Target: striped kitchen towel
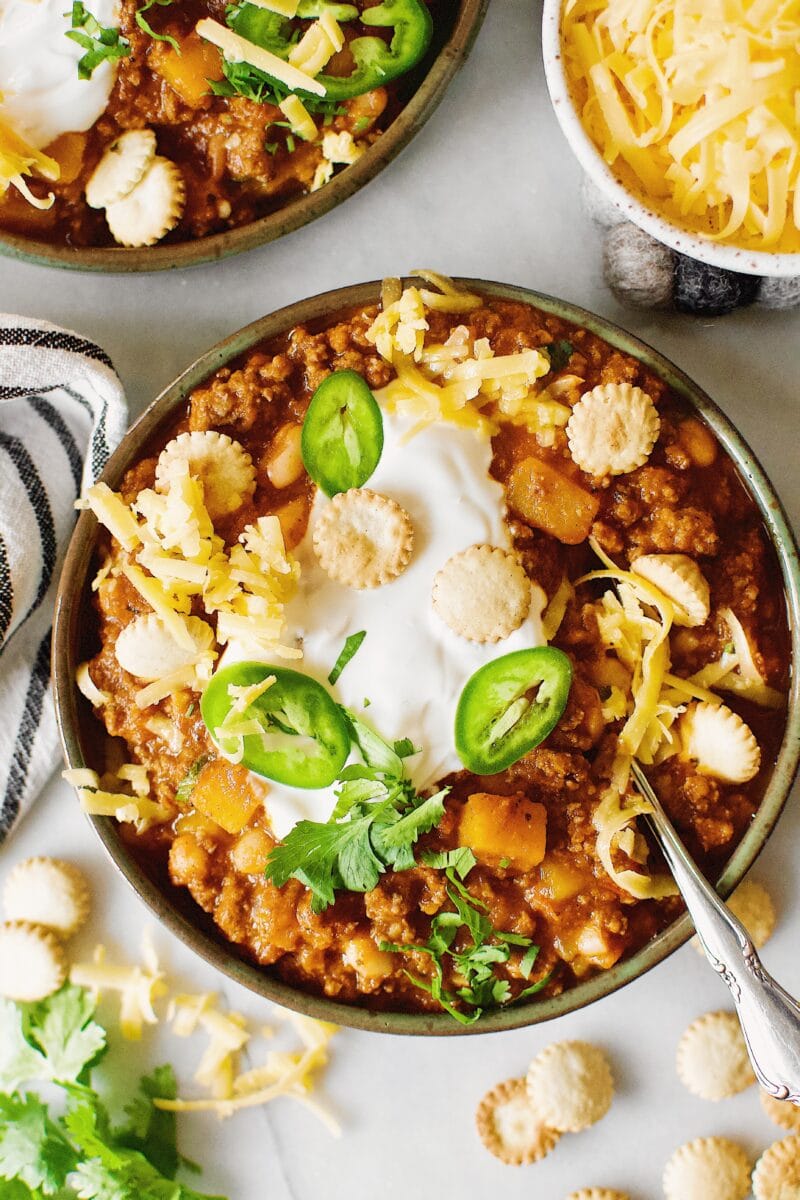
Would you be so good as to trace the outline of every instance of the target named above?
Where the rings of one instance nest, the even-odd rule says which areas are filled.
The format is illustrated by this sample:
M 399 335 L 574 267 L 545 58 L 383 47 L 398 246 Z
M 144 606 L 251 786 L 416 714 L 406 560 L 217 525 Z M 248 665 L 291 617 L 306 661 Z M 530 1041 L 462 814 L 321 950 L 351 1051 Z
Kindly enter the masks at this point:
M 108 356 L 89 340 L 41 321 L 0 314 L 0 843 L 61 761 L 49 683 L 52 616 L 59 569 L 75 519 L 74 502 L 84 487 L 95 481 L 127 426 L 127 409 L 121 385 Z

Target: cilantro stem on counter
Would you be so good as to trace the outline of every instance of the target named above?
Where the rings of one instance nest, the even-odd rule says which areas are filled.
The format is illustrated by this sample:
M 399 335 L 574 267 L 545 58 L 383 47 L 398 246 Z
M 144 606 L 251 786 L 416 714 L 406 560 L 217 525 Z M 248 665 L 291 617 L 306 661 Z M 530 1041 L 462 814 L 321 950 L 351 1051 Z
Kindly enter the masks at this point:
M 153 1100 L 175 1098 L 177 1091 L 172 1067 L 164 1066 L 141 1078 L 138 1089 L 128 1096 L 121 1123 L 114 1123 L 105 1101 L 94 1087 L 94 1072 L 107 1050 L 106 1032 L 94 1019 L 94 1000 L 87 990 L 68 984 L 42 1002 L 21 1004 L 0 1000 L 0 1096 L 0 1181 L 0 1194 L 10 1200 L 39 1200 L 50 1195 L 62 1200 L 212 1200 L 224 1198 L 204 1196 L 174 1178 L 180 1166 L 198 1169 L 181 1158 L 177 1149 L 175 1115 L 155 1108 Z M 63 1111 L 51 1111 L 44 1099 L 30 1089 L 31 1084 L 46 1084 L 50 1094 L 54 1086 L 63 1093 Z
M 300 880 L 312 893 L 312 908 L 319 913 L 335 901 L 335 891 L 342 889 L 363 893 L 372 890 L 385 870 L 407 870 L 415 866 L 413 847 L 420 835 L 432 829 L 443 818 L 446 787 L 429 797 L 419 795 L 405 772 L 404 760 L 417 751 L 407 738 L 390 745 L 349 710 L 341 708 L 363 761 L 344 767 L 338 775 L 337 802 L 328 822 L 299 821 L 270 855 L 265 868 L 265 876 L 281 888 L 291 877 Z
M 338 657 L 328 676 L 328 684 L 335 685 L 345 668 L 355 655 L 366 637 L 366 631 L 363 630 L 348 636 Z
M 131 52 L 130 45 L 117 28 L 102 27 L 95 17 L 88 11 L 81 0 L 74 0 L 71 12 L 71 29 L 66 32 L 66 36 L 83 48 L 87 52 L 77 61 L 79 79 L 90 79 L 95 69 L 104 61 L 113 61 L 129 56 Z
M 379 948 L 386 952 L 405 954 L 414 951 L 428 955 L 432 965 L 432 975 L 429 980 L 404 971 L 414 985 L 428 992 L 451 1017 L 463 1024 L 472 1024 L 488 1009 L 513 1003 L 540 992 L 550 980 L 548 975 L 513 996 L 509 980 L 497 976 L 495 968 L 510 961 L 514 947 L 525 950 L 517 969 L 524 979 L 529 979 L 540 950 L 528 937 L 494 929 L 486 913 L 486 906 L 470 892 L 463 882 L 477 862 L 470 848 L 460 847 L 452 851 L 422 854 L 422 864 L 444 870 L 448 884 L 446 891 L 454 910 L 441 911 L 432 919 L 429 937 L 425 944 L 401 944 L 383 941 Z M 456 976 L 465 982 L 452 989 L 445 988 L 445 962 L 449 958 Z

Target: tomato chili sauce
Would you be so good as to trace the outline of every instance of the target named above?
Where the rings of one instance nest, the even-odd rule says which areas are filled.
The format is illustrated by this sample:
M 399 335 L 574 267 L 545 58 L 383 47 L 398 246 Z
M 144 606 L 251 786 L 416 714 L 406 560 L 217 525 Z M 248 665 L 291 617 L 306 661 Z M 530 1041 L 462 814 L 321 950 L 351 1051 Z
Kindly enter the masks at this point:
M 442 342 L 460 325 L 473 340 L 486 337 L 496 355 L 568 342 L 567 358 L 552 371 L 568 406 L 597 384 L 630 383 L 649 393 L 661 419 L 660 435 L 646 464 L 627 474 L 597 481 L 573 463 L 562 429 L 548 448 L 523 426 L 507 423 L 493 439 L 492 473 L 507 488 L 509 531 L 524 569 L 552 600 L 565 576 L 575 585 L 553 643 L 572 662 L 572 681 L 563 715 L 547 738 L 506 769 L 483 777 L 461 770 L 440 782 L 450 788 L 440 824 L 420 837 L 414 855 L 456 849 L 468 838 L 477 859 L 464 885 L 493 926 L 539 948 L 532 977 L 553 996 L 633 953 L 674 919 L 683 908 L 678 897 L 638 900 L 614 882 L 598 859 L 593 817 L 608 779 L 623 721 L 605 718 L 602 710 L 615 676 L 599 635 L 596 603 L 609 581 L 576 582 L 599 565 L 588 536 L 623 570 L 639 554 L 686 554 L 698 562 L 711 587 L 711 617 L 699 628 L 672 627 L 669 644 L 672 674 L 686 677 L 720 658 L 731 636 L 719 610 L 733 608 L 745 630 L 760 677 L 782 693 L 788 685 L 789 639 L 778 563 L 757 510 L 732 462 L 697 415 L 652 371 L 592 333 L 522 303 L 490 299 L 468 314 L 429 313 L 425 343 Z M 148 874 L 188 893 L 238 951 L 300 989 L 376 1009 L 440 1011 L 439 1001 L 414 980 L 431 981 L 431 957 L 414 946 L 426 945 L 437 918 L 453 909 L 452 890 L 442 870 L 422 865 L 385 873 L 367 894 L 339 891 L 332 906 L 315 913 L 308 889 L 294 877 L 280 888 L 263 875 L 274 844 L 258 785 L 245 827 L 229 834 L 185 801 L 171 820 L 137 836 L 129 824 L 120 829 Z M 313 392 L 332 370 L 356 371 L 375 390 L 393 380 L 394 372 L 365 336 L 379 309 L 366 308 L 341 315 L 323 328 L 298 328 L 221 369 L 194 391 L 169 437 L 186 430 L 218 430 L 243 444 L 258 469 L 255 495 L 216 529 L 230 546 L 258 515 L 277 513 L 289 549 L 304 537 L 315 490 L 305 471 L 275 471 L 290 429 L 301 423 Z M 119 667 L 113 649 L 120 630 L 148 607 L 124 576 L 109 574 L 94 595 L 97 623 L 92 679 L 111 698 L 101 713 L 108 733 L 128 744 L 118 753 L 150 767 L 158 800 L 174 806 L 176 790 L 201 759 L 218 789 L 248 792 L 248 772 L 220 757 L 205 729 L 196 695 L 184 690 L 141 712 L 132 699 L 141 684 Z M 702 773 L 680 752 L 647 771 L 670 816 L 706 875 L 715 878 L 748 827 L 773 766 L 785 726 L 785 707 L 764 708 L 726 692 L 721 698 L 752 728 L 761 750 L 761 770 L 748 784 L 730 784 Z M 581 506 L 524 486 L 532 459 L 589 499 Z M 127 502 L 153 483 L 159 445 L 126 474 L 121 492 Z M 496 967 L 513 1000 L 526 985 L 510 963 Z M 176 750 L 153 730 L 153 716 L 165 717 L 179 736 Z M 546 812 L 544 842 L 532 852 L 532 808 Z M 452 992 L 460 984 L 451 958 L 445 959 L 443 985 Z M 97 566 L 123 553 L 105 537 Z M 637 858 L 617 848 L 614 861 L 637 871 Z M 645 870 L 663 869 L 652 845 Z
M 150 128 L 157 134 L 158 152 L 177 165 L 186 189 L 186 208 L 177 226 L 162 240 L 166 243 L 188 241 L 242 226 L 271 213 L 310 191 L 323 157 L 320 141 L 307 142 L 292 136 L 283 112 L 274 103 L 260 102 L 243 95 L 211 95 L 210 86 L 222 83 L 221 50 L 195 33 L 196 23 L 206 17 L 225 23 L 228 0 L 185 0 L 141 6 L 143 0 L 121 0 L 118 32 L 131 48 L 128 56 L 115 61 L 116 80 L 106 111 L 87 132 L 66 132 L 44 150 L 61 168 L 58 182 L 28 179 L 33 194 L 43 200 L 52 192 L 56 202 L 44 211 L 31 206 L 13 186 L 0 199 L 0 229 L 39 240 L 82 248 L 115 245 L 102 211 L 86 205 L 85 186 L 104 153 L 124 131 Z M 321 132 L 350 133 L 364 149 L 376 142 L 412 97 L 454 25 L 458 8 L 442 0 L 420 0 L 430 11 L 434 31 L 423 59 L 383 86 L 377 72 L 360 94 L 329 104 L 330 114 L 312 115 Z M 342 24 L 346 45 L 326 66 L 326 74 L 344 78 L 353 72 L 353 57 L 346 44 L 357 37 L 379 38 L 389 45 L 394 30 L 350 20 Z M 155 37 L 141 29 L 135 18 L 142 11 Z M 362 12 L 377 0 L 352 0 Z M 293 22 L 300 33 L 312 24 L 311 19 Z

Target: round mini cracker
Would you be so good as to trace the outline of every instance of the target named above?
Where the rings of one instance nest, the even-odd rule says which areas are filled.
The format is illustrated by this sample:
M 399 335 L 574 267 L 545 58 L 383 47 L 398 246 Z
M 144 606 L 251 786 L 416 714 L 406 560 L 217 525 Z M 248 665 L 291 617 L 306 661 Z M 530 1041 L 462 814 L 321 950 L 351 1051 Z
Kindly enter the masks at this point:
M 629 1194 L 616 1190 L 592 1187 L 583 1189 L 570 1193 L 566 1200 L 630 1200 Z
M 134 187 L 120 199 L 106 206 L 106 219 L 110 232 L 118 244 L 131 248 L 154 245 L 177 225 L 184 212 L 186 196 L 184 179 L 177 165 L 165 157 L 156 155 Z
M 477 1132 L 487 1150 L 507 1165 L 523 1165 L 538 1161 L 548 1154 L 559 1141 L 561 1134 L 541 1122 L 530 1105 L 525 1079 L 519 1078 L 501 1082 L 487 1092 L 481 1100 L 476 1113 Z
M 137 129 L 124 131 L 107 147 L 87 182 L 85 190 L 86 203 L 93 209 L 102 209 L 125 198 L 142 179 L 156 156 L 156 134 L 150 129 Z
M 609 1063 L 603 1051 L 592 1044 L 580 1041 L 566 1041 L 549 1045 L 531 1062 L 526 1079 L 529 1100 L 539 1118 L 548 1126 L 563 1132 L 578 1132 L 596 1123 L 606 1114 L 612 1102 L 614 1087 Z
M 71 936 L 83 925 L 89 912 L 90 896 L 88 885 L 83 875 L 73 863 L 41 856 L 22 860 L 13 867 L 6 880 L 3 891 L 3 903 L 6 917 L 13 921 L 23 921 L 48 928 L 63 938 Z
M 710 1101 L 718 1101 L 737 1094 L 753 1084 L 755 1079 L 738 1019 L 733 1012 L 718 1011 L 702 1015 L 686 1029 L 678 1044 L 676 1062 L 678 1076 L 686 1088 L 694 1095 Z
M 432 596 L 434 610 L 453 632 L 470 641 L 478 643 L 492 643 L 506 638 L 520 626 L 528 615 L 531 603 L 531 582 L 514 554 L 499 547 L 476 544 L 452 556 L 434 577 Z
M 706 1137 L 696 1139 L 679 1147 L 667 1162 L 663 1178 L 664 1200 L 745 1200 L 750 1191 L 750 1159 L 739 1144 L 723 1137 Z
M 752 1189 L 755 1200 L 800 1200 L 800 1138 L 792 1135 L 770 1145 L 757 1161 L 752 1177 Z
M 762 1108 L 768 1118 L 781 1128 L 789 1132 L 800 1133 L 800 1107 L 786 1100 L 779 1100 L 761 1088 L 758 1092 Z
M 61 943 L 52 931 L 42 926 L 24 921 L 8 921 L 0 925 L 0 995 L 12 1000 L 21 1002 L 41 1000 L 59 989 L 67 977 L 67 966 L 65 954 Z
M 726 900 L 727 906 L 744 927 L 749 935 L 756 949 L 760 950 L 769 940 L 775 929 L 777 917 L 773 900 L 765 887 L 755 880 L 745 879 Z M 704 953 L 698 938 L 694 937 L 691 944 L 700 954 Z
M 355 488 L 335 495 L 318 516 L 312 534 L 313 547 L 322 568 L 331 579 L 355 590 L 373 589 L 388 583 L 403 572 L 411 558 L 414 534 L 410 516 L 394 500 L 365 488 Z
M 626 474 L 643 465 L 650 456 L 660 431 L 660 419 L 650 396 L 641 389 L 626 383 L 610 383 L 599 385 L 583 394 L 573 410 L 565 429 L 572 459 L 585 472 L 595 477 Z
M 204 503 L 211 521 L 234 514 L 254 494 L 256 487 L 256 472 L 251 456 L 238 441 L 215 430 L 194 430 L 181 433 L 167 443 L 158 457 L 155 474 L 155 484 L 157 491 L 166 492 L 172 482 L 188 469 L 192 477 L 200 480 L 203 486 Z

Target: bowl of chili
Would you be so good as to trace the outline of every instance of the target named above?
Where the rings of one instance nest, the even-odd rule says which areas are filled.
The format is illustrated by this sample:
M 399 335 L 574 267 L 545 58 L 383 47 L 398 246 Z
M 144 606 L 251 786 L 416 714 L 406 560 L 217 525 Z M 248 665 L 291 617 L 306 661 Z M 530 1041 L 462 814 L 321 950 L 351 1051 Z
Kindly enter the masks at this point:
M 177 9 L 125 0 L 121 28 L 104 30 L 83 4 L 74 9 L 72 35 L 84 49 L 84 88 L 109 69 L 108 57 L 119 74 L 105 111 L 85 133 L 64 132 L 52 115 L 26 112 L 20 96 L 19 128 L 9 123 L 13 108 L 0 119 L 0 146 L 4 162 L 18 162 L 20 186 L 0 174 L 0 254 L 48 265 L 97 272 L 136 272 L 180 268 L 215 261 L 276 239 L 325 214 L 359 190 L 389 164 L 425 124 L 468 55 L 485 16 L 489 0 L 392 0 L 364 13 L 363 32 L 333 59 L 348 55 L 346 65 L 331 64 L 306 84 L 318 86 L 319 96 L 290 85 L 239 59 L 241 45 L 255 47 L 250 56 L 267 55 L 261 67 L 280 66 L 318 10 L 343 19 L 336 34 L 345 36 L 361 6 L 301 0 L 300 13 L 309 13 L 289 42 L 280 30 L 282 17 L 245 2 L 229 9 L 224 26 L 204 0 Z M 110 191 L 106 180 L 89 207 L 85 191 L 99 163 L 127 146 L 122 135 L 140 131 L 143 118 L 152 129 L 151 161 L 173 163 L 172 185 L 162 177 L 138 206 L 150 213 L 164 205 L 164 225 L 150 229 L 152 244 L 135 243 L 141 213 L 125 211 L 115 246 L 116 174 Z M 326 134 L 348 141 L 325 155 Z M 131 179 L 138 179 L 136 152 L 131 153 Z M 279 101 L 301 105 L 280 110 Z
M 726 532 L 728 555 L 745 551 L 738 541 L 756 520 L 772 566 L 763 586 L 770 592 L 776 644 L 787 638 L 780 670 L 785 688 L 785 705 L 761 719 L 752 705 L 744 709 L 763 743 L 763 770 L 752 798 L 743 804 L 745 788 L 733 789 L 721 823 L 737 826 L 703 864 L 724 897 L 737 885 L 764 846 L 779 817 L 795 775 L 800 754 L 800 684 L 791 666 L 800 650 L 800 576 L 797 547 L 780 502 L 752 451 L 712 400 L 680 370 L 653 349 L 602 318 L 562 301 L 511 285 L 462 279 L 458 285 L 481 298 L 476 328 L 501 336 L 503 325 L 538 330 L 565 388 L 577 349 L 586 365 L 594 355 L 597 370 L 607 361 L 660 393 L 665 416 L 675 404 L 680 428 L 693 438 L 718 495 L 741 488 L 739 518 Z M 547 989 L 549 975 L 509 1003 L 488 1004 L 478 1020 L 452 1021 L 451 1002 L 418 1004 L 381 995 L 337 998 L 325 994 L 324 980 L 313 990 L 296 970 L 284 972 L 254 961 L 253 954 L 234 945 L 207 913 L 201 912 L 167 872 L 163 857 L 126 836 L 112 817 L 94 815 L 91 822 L 121 872 L 159 919 L 207 961 L 250 989 L 288 1007 L 341 1024 L 379 1032 L 446 1035 L 509 1029 L 553 1019 L 607 996 L 664 960 L 692 934 L 691 923 L 676 900 L 669 900 L 658 919 L 643 916 L 629 950 L 605 969 L 574 976 L 563 989 Z M 469 808 L 470 837 L 486 839 L 485 803 L 515 829 L 522 800 L 512 786 L 501 789 L 511 794 L 487 796 L 484 788 L 508 765 L 548 735 L 563 713 L 573 673 L 583 674 L 576 648 L 584 636 L 577 627 L 556 645 L 497 656 L 465 682 L 455 722 L 455 743 L 464 765 L 480 781 L 481 792 L 448 778 L 458 805 L 466 799 L 460 826 L 463 841 Z M 102 477 L 110 489 L 131 488 L 131 480 L 145 481 L 164 439 L 185 421 L 188 399 L 202 406 L 229 386 L 240 396 L 248 362 L 262 381 L 270 377 L 270 356 L 296 343 L 319 347 L 328 330 L 341 350 L 343 328 L 361 329 L 380 312 L 381 285 L 368 282 L 318 296 L 266 316 L 208 351 L 156 400 L 127 435 Z M 84 618 L 96 569 L 99 529 L 93 514 L 84 512 L 79 519 L 64 566 L 56 606 L 53 661 L 57 714 L 68 767 L 80 771 L 102 764 L 100 726 L 74 683 L 79 661 L 96 650 L 97 633 Z M 271 681 L 262 667 L 241 663 L 222 668 L 206 690 L 201 703 L 208 727 L 220 738 L 233 697 L 248 689 L 264 703 L 264 682 L 278 690 L 266 705 L 274 712 L 288 713 L 287 697 L 307 714 L 317 712 L 319 740 L 312 752 L 313 785 L 338 776 L 349 739 L 324 687 L 315 686 L 301 670 L 270 668 Z M 281 756 L 280 762 L 246 762 L 269 778 L 310 786 L 301 764 Z M 536 700 L 510 728 L 510 743 L 502 730 L 494 740 L 485 738 L 486 722 L 509 725 L 507 705 L 528 688 L 538 688 Z M 296 887 L 291 904 L 302 903 L 303 888 L 324 885 L 289 868 L 271 873 L 274 883 Z M 429 860 L 454 872 L 447 894 L 457 905 L 466 899 L 452 852 L 437 850 Z M 330 472 L 322 484 L 332 492 L 353 482 L 340 474 L 331 455 L 320 461 Z M 530 938 L 511 933 L 502 953 L 517 946 L 529 971 L 534 957 Z M 343 898 L 347 928 L 357 928 L 363 898 L 355 894 Z M 347 378 L 336 400 L 359 409 L 365 397 Z M 305 475 L 289 504 L 307 504 L 314 487 Z M 505 453 L 519 467 L 512 451 L 496 442 L 494 472 L 503 477 Z M 328 383 L 312 421 L 322 426 L 333 385 Z M 667 467 L 655 465 L 648 484 L 669 487 Z M 354 457 L 375 455 L 375 437 L 365 435 Z M 347 644 L 336 665 L 340 672 L 360 647 Z M 414 750 L 398 742 L 380 751 L 396 758 Z M 357 422 L 362 433 L 375 418 L 368 402 L 363 403 L 366 423 Z M 625 499 L 611 488 L 604 503 L 617 506 Z M 575 766 L 575 755 L 564 760 L 565 782 Z M 120 713 L 131 706 L 127 691 L 119 693 Z M 574 560 L 576 584 L 583 584 L 582 561 Z M 668 762 L 659 786 L 669 792 L 670 769 Z M 545 542 L 538 540 L 537 562 L 546 563 Z M 201 886 L 221 887 L 212 870 Z M 513 849 L 499 866 L 514 871 Z M 671 452 L 676 463 L 685 452 L 676 440 Z M 556 763 L 561 742 L 545 742 L 551 752 Z M 707 455 L 711 440 L 717 448 L 712 466 Z M 693 652 L 690 637 L 676 655 Z M 578 730 L 571 744 L 588 745 Z M 386 942 L 380 953 L 403 950 Z M 573 711 L 570 729 L 581 725 Z M 557 823 L 558 802 L 549 817 Z M 677 524 L 688 517 L 676 509 Z M 657 909 L 634 906 L 641 914 Z M 111 613 L 112 621 L 131 619 Z M 473 319 L 462 313 L 453 322 Z M 345 477 L 353 461 L 342 464 Z M 350 778 L 364 778 L 360 768 Z

